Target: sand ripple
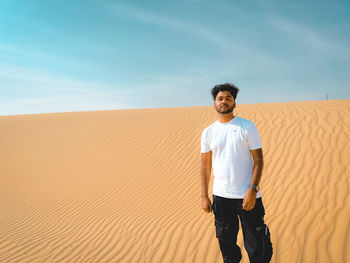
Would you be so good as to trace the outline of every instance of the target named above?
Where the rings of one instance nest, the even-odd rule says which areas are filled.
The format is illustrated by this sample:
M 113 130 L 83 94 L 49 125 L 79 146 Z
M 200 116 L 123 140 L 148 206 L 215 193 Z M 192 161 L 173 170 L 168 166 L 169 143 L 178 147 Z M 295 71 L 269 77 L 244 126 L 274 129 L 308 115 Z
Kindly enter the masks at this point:
M 199 107 L 83 112 L 29 115 L 0 116 L 0 262 L 190 262 L 222 262 L 220 252 L 214 232 L 213 214 L 205 214 L 200 207 L 200 136 L 203 129 L 216 120 L 216 112 L 210 107 Z M 261 133 L 265 160 L 264 172 L 261 186 L 266 212 L 265 220 L 270 226 L 275 252 L 272 262 L 350 262 L 350 100 L 239 105 L 235 114 L 254 121 Z M 248 262 L 245 250 L 242 262 Z M 243 246 L 241 231 L 238 243 Z

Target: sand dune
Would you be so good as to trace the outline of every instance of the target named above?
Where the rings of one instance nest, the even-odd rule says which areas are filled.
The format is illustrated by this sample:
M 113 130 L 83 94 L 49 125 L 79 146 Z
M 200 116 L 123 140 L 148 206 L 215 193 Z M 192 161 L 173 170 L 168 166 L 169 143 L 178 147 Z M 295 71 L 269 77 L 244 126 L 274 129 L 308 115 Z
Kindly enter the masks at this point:
M 203 263 L 222 262 L 214 230 L 213 214 L 205 214 L 200 207 L 200 137 L 202 130 L 216 120 L 216 113 L 212 106 L 199 107 L 103 111 L 8 116 L 0 116 L 0 262 L 176 262 Z M 285 263 L 294 262 L 350 262 L 350 100 L 238 105 L 235 114 L 254 121 L 261 133 L 265 160 L 265 165 L 261 187 L 266 211 L 265 219 L 271 230 L 275 253 L 272 262 Z M 242 262 L 248 262 L 244 249 Z M 239 243 L 242 248 L 242 236 L 240 231 Z

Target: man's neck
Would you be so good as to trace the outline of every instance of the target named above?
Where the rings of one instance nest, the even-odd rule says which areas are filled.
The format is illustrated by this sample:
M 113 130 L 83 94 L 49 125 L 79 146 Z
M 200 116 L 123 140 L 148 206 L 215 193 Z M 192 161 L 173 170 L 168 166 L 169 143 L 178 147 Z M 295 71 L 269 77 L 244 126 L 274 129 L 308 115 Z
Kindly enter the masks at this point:
M 232 113 L 230 114 L 219 114 L 219 122 L 221 123 L 225 123 L 230 121 L 235 117 Z

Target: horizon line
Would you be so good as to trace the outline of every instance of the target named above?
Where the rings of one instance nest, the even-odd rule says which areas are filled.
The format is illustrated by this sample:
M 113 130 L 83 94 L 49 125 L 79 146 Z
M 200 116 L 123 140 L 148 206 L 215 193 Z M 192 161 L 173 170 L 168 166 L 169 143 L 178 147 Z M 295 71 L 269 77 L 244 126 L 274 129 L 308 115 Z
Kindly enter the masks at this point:
M 211 107 L 214 105 L 202 105 L 200 106 L 181 106 L 159 107 L 150 107 L 138 108 L 116 109 L 110 109 L 90 110 L 86 110 L 68 111 L 48 112 L 30 113 L 14 114 L 10 114 L 2 115 L 0 112 L 0 118 L 3 117 L 24 116 L 33 115 L 54 114 L 76 113 L 92 112 L 105 111 L 123 111 L 134 110 L 155 109 L 162 109 L 183 108 L 188 108 L 207 107 Z M 264 104 L 268 104 L 287 103 L 291 103 L 312 102 L 318 102 L 333 101 L 346 100 L 350 100 L 350 98 L 345 98 L 341 99 L 335 99 L 313 100 L 305 100 L 277 102 L 268 102 L 246 103 L 239 103 L 236 105 L 247 105 Z

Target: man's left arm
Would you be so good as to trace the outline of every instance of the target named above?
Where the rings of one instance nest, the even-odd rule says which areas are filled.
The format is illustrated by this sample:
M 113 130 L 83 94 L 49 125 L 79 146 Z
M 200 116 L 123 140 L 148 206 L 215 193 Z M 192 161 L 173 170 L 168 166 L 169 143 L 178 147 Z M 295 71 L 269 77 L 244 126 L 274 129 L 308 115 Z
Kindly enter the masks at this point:
M 262 175 L 263 165 L 264 165 L 263 161 L 263 157 L 262 148 L 258 148 L 260 149 L 250 150 L 250 151 L 253 158 L 253 163 L 254 161 L 253 168 L 252 177 L 250 183 L 251 184 L 255 185 L 259 185 Z M 248 210 L 246 211 L 252 210 L 255 206 L 257 192 L 254 188 L 250 187 L 244 197 L 242 207 L 243 205 L 243 210 Z

